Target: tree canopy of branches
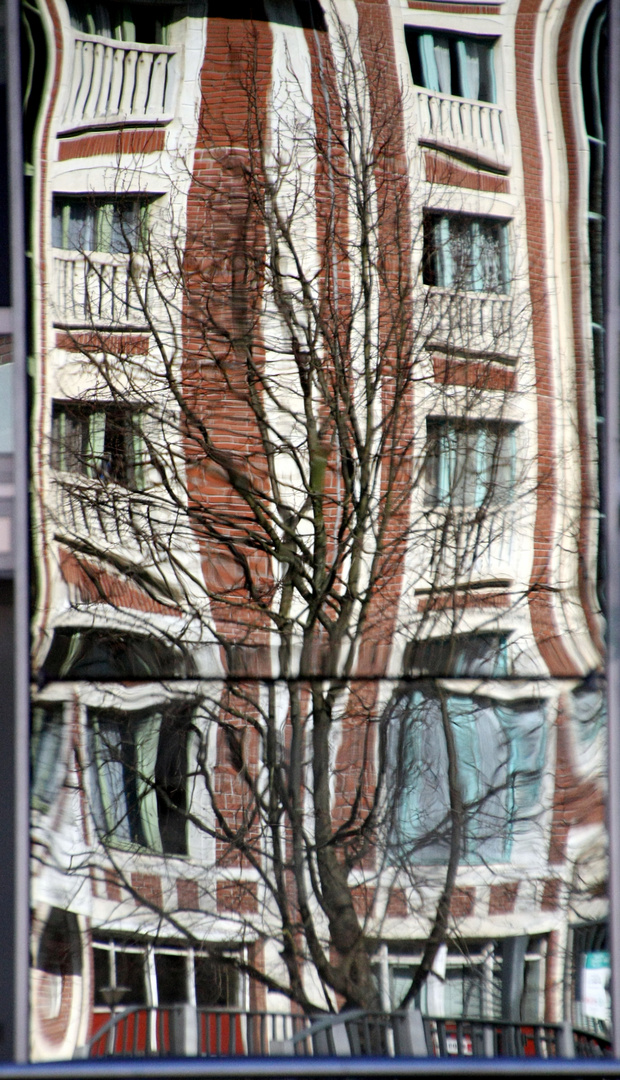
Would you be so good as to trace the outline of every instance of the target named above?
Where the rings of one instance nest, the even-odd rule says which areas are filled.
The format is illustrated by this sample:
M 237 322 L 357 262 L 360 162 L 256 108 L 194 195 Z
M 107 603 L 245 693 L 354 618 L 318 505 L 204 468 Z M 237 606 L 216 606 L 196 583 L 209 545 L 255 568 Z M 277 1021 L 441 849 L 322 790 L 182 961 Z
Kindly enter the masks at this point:
M 393 78 L 388 42 L 341 21 L 330 4 L 306 31 L 291 10 L 290 21 L 221 24 L 221 67 L 204 71 L 195 152 L 175 161 L 169 197 L 136 205 L 127 194 L 140 185 L 140 172 L 118 175 L 116 277 L 83 245 L 86 335 L 73 330 L 79 375 L 55 413 L 51 455 L 59 470 L 51 514 L 63 573 L 81 604 L 117 609 L 106 625 L 128 654 L 149 633 L 160 664 L 162 713 L 173 701 L 174 750 L 149 773 L 132 741 L 137 800 L 157 795 L 163 854 L 183 853 L 170 824 L 180 817 L 212 854 L 199 879 L 206 911 L 222 880 L 235 886 L 238 943 L 276 943 L 278 963 L 262 964 L 246 956 L 229 961 L 305 1008 L 378 1005 L 372 957 L 393 892 L 405 881 L 434 887 L 423 958 L 408 999 L 417 992 L 446 934 L 452 890 L 466 844 L 467 816 L 480 811 L 508 781 L 499 768 L 468 805 L 444 683 L 432 684 L 445 775 L 440 813 L 408 843 L 401 837 L 406 725 L 413 723 L 411 678 L 457 674 L 449 646 L 462 628 L 463 610 L 455 599 L 504 528 L 508 492 L 529 478 L 514 476 L 505 395 L 495 395 L 491 421 L 472 420 L 488 384 L 484 358 L 456 412 L 448 381 L 437 375 L 437 356 L 497 356 L 516 349 L 527 331 L 527 305 L 500 280 L 500 232 L 484 234 L 476 259 L 486 275 L 486 310 L 471 292 L 472 252 L 451 233 L 453 275 L 449 291 L 427 286 L 441 252 L 436 220 L 425 213 L 406 157 L 401 90 Z M 129 762 L 112 738 L 114 707 L 101 715 L 92 760 Z M 124 872 L 114 839 L 120 825 L 100 815 L 99 856 Z M 433 666 L 415 651 L 440 629 L 445 656 Z M 441 864 L 423 872 L 414 852 L 443 843 Z M 124 316 L 123 333 L 101 316 L 106 305 Z M 224 93 L 237 103 L 223 115 L 212 106 Z M 148 351 L 129 345 L 136 330 L 148 333 Z M 165 911 L 170 923 L 192 937 L 178 912 Z M 270 33 L 274 68 L 265 58 Z

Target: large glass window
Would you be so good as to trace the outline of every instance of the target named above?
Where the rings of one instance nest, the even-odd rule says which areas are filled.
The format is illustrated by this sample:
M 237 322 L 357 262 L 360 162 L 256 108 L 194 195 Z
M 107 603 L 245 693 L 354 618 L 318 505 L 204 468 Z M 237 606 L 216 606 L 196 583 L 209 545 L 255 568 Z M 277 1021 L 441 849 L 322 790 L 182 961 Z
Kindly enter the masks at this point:
M 426 212 L 424 219 L 423 281 L 427 285 L 462 291 L 504 293 L 509 292 L 508 227 L 505 221 L 494 218 L 460 214 L 449 214 Z
M 52 228 L 52 246 L 58 249 L 85 252 L 127 253 L 142 250 L 146 217 L 146 202 L 143 198 L 121 197 L 110 198 L 95 196 L 67 196 L 55 195 L 53 203 Z
M 435 92 L 488 102 L 496 102 L 496 91 L 494 65 L 494 55 L 495 39 L 465 35 L 457 35 L 434 30 L 423 30 L 406 27 L 406 40 L 414 83 Z
M 399 786 L 398 847 L 413 861 L 420 863 L 446 863 L 454 837 L 448 776 L 456 774 L 462 805 L 462 856 L 467 863 L 509 860 L 513 840 L 529 834 L 540 810 L 539 800 L 546 741 L 544 710 L 538 702 L 505 703 L 477 697 L 444 692 L 431 687 L 415 689 L 402 700 L 394 716 L 393 756 L 396 782 Z M 446 723 L 451 733 L 450 744 L 446 736 Z
M 137 42 L 149 44 L 167 44 L 167 29 L 171 19 L 171 9 L 164 6 L 140 3 L 136 4 L 93 2 L 86 0 L 72 0 L 69 4 L 69 12 L 72 27 L 82 33 L 110 38 L 127 42 Z
M 432 503 L 457 507 L 480 507 L 484 505 L 504 503 L 511 498 L 515 480 L 515 427 L 499 422 L 483 422 L 460 419 L 428 418 L 427 423 L 427 453 L 425 467 L 427 500 Z
M 143 467 L 145 459 L 145 445 L 141 431 L 141 414 L 132 412 L 127 406 L 121 406 L 72 402 L 55 402 L 53 406 L 51 461 L 52 467 L 60 471 L 78 473 L 87 477 L 113 481 L 135 490 L 143 489 Z
M 124 714 L 89 711 L 91 781 L 94 814 L 100 836 L 109 843 L 132 844 L 169 854 L 187 855 L 187 746 L 189 719 L 186 713 L 152 713 L 136 718 Z

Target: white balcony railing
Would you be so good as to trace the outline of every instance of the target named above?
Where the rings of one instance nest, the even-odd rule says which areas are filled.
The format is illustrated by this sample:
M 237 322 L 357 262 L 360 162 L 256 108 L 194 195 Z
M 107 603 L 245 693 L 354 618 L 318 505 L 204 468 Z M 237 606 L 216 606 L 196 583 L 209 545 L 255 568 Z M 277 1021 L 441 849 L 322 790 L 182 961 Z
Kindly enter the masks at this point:
M 518 355 L 525 341 L 529 323 L 529 309 L 521 297 L 498 294 L 458 292 L 453 293 L 439 288 L 428 288 L 426 295 L 426 304 L 422 326 L 423 331 L 428 341 L 448 345 L 455 349 L 514 356 Z
M 417 90 L 421 142 L 456 152 L 478 163 L 507 171 L 508 161 L 501 108 L 495 105 L 422 89 Z
M 164 46 L 123 42 L 91 35 L 75 34 L 71 86 L 62 125 L 63 132 L 87 127 L 95 128 L 115 125 L 124 122 L 147 124 L 162 123 L 171 118 L 176 49 Z
M 146 327 L 150 316 L 150 297 L 147 293 L 148 272 L 141 264 L 142 257 L 99 253 L 84 254 L 74 251 L 55 250 L 53 257 L 53 312 L 56 325 L 85 328 Z

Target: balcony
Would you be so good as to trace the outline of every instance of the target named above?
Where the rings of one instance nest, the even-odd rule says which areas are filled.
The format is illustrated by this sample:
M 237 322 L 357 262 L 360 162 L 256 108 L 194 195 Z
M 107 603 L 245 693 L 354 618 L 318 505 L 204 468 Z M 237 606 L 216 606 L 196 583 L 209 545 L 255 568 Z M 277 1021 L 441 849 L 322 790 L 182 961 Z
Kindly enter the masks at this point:
M 455 351 L 467 351 L 517 357 L 526 339 L 530 320 L 530 310 L 524 298 L 519 293 L 515 296 L 495 293 L 455 292 L 437 287 L 428 287 L 425 298 L 425 309 L 422 316 L 421 329 L 427 341 L 446 346 Z
M 150 312 L 150 292 L 148 288 L 149 275 L 143 263 L 143 257 L 101 253 L 85 254 L 71 250 L 55 249 L 53 256 L 53 287 L 52 306 L 55 325 L 68 328 L 107 329 L 144 329 L 148 327 Z
M 162 125 L 172 118 L 172 100 L 174 92 L 176 49 L 161 45 L 129 43 L 87 34 L 75 34 L 71 83 L 68 101 L 61 127 L 62 134 L 67 135 L 77 131 L 117 126 L 125 123 L 133 125 Z
M 75 1056 L 84 1058 L 188 1056 L 192 1057 L 333 1056 L 433 1057 L 540 1058 L 606 1057 L 612 1055 L 608 1039 L 574 1030 L 569 1024 L 521 1023 L 494 1020 L 440 1019 L 425 1017 L 415 1010 L 391 1013 L 371 1013 L 356 1010 L 346 1013 L 307 1017 L 297 1015 L 178 1005 L 169 1007 L 140 1006 L 124 1009 L 99 1026 L 87 1044 L 79 1048 Z
M 417 88 L 419 122 L 420 126 L 419 142 L 424 145 L 445 150 L 468 160 L 473 164 L 503 172 L 509 172 L 509 166 L 501 108 L 494 104 L 466 99 L 425 89 Z

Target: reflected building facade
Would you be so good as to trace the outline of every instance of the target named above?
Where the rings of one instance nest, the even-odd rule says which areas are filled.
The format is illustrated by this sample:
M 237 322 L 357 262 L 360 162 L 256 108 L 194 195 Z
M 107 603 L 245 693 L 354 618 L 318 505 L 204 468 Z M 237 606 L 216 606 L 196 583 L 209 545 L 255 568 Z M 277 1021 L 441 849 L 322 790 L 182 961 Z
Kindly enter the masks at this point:
M 32 1056 L 42 1060 L 89 1053 L 100 1028 L 125 1009 L 134 1009 L 137 1043 L 166 1051 L 157 1018 L 176 1008 L 278 1012 L 339 1007 L 347 996 L 317 974 L 295 871 L 294 813 L 281 796 L 282 864 L 272 853 L 270 735 L 276 731 L 285 773 L 294 772 L 293 710 L 303 713 L 303 837 L 320 880 L 313 917 L 335 955 L 320 849 L 336 843 L 381 1008 L 415 1004 L 427 1016 L 573 1024 L 576 1030 L 609 1037 L 608 998 L 589 973 L 606 967 L 605 719 L 599 521 L 603 236 L 605 6 L 590 0 L 475 2 L 361 0 L 172 4 L 41 0 L 29 19 L 36 104 L 29 106 L 34 570 L 32 758 Z M 317 835 L 318 690 L 330 682 L 330 840 Z M 430 972 L 408 998 L 443 900 L 447 914 Z M 318 496 L 335 585 L 317 587 Z M 284 895 L 298 908 L 296 960 L 285 968 Z M 241 1053 L 245 1035 L 228 1012 L 225 1038 Z M 358 522 L 364 553 L 355 582 L 352 520 Z M 350 598 L 343 644 L 331 635 Z M 286 997 L 297 962 L 304 991 Z

